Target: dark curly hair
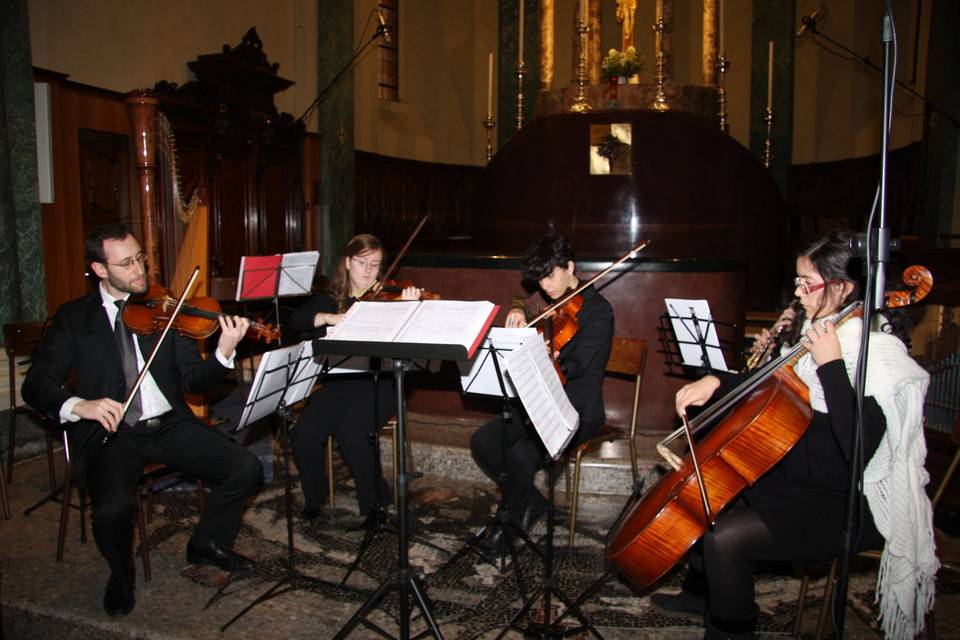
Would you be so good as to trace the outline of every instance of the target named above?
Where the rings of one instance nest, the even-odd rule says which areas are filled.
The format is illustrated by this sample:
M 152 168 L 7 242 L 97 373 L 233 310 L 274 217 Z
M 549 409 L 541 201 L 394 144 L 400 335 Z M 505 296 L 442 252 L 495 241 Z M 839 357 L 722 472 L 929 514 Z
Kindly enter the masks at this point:
M 522 265 L 522 280 L 525 287 L 531 290 L 536 290 L 540 280 L 549 276 L 557 266 L 565 269 L 570 261 L 575 262 L 575 255 L 568 239 L 560 235 L 551 235 L 543 238 L 535 243 L 528 249 Z

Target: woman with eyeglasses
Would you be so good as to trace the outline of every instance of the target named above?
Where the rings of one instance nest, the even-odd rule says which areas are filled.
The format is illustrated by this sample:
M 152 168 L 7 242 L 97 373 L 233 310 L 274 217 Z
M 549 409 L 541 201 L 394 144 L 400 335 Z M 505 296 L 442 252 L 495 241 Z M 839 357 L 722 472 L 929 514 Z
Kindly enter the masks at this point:
M 841 534 L 845 526 L 855 407 L 854 377 L 863 322 L 855 316 L 836 326 L 827 319 L 856 298 L 858 286 L 851 272 L 850 233 L 832 232 L 800 253 L 796 260 L 795 294 L 803 307 L 799 315 L 806 352 L 794 368 L 808 387 L 814 418 L 793 449 L 724 513 L 696 545 L 679 595 L 653 594 L 652 604 L 670 613 L 701 614 L 705 619 L 705 638 L 754 638 L 758 616 L 752 571 L 756 562 L 832 560 L 841 552 Z M 871 333 L 863 417 L 864 500 L 856 542 L 858 550 L 884 549 L 877 587 L 884 629 L 889 637 L 912 637 L 923 628 L 923 613 L 932 606 L 937 563 L 933 548 L 932 513 L 924 488 L 928 478 L 923 465 L 926 454 L 922 430 L 922 406 L 929 375 L 909 356 L 902 327 L 881 319 L 882 329 Z M 722 396 L 743 380 L 739 375 L 707 376 L 680 389 L 674 398 L 678 414 Z
M 292 432 L 292 446 L 295 463 L 299 472 L 304 500 L 301 516 L 303 520 L 313 520 L 320 516 L 327 492 L 326 448 L 328 437 L 332 435 L 355 483 L 360 513 L 370 521 L 376 516 L 376 478 L 380 476 L 373 441 L 378 428 L 396 411 L 395 390 L 391 383 L 375 383 L 368 373 L 332 375 L 323 380 L 297 421 Z M 303 339 L 323 337 L 329 327 L 339 323 L 350 306 L 373 286 L 380 276 L 384 255 L 380 241 L 371 234 L 360 234 L 350 240 L 341 253 L 337 270 L 327 291 L 316 294 L 295 312 L 288 323 L 291 328 L 300 332 Z M 401 293 L 401 300 L 418 300 L 422 290 L 410 286 Z M 380 504 L 388 502 L 389 489 L 381 479 Z

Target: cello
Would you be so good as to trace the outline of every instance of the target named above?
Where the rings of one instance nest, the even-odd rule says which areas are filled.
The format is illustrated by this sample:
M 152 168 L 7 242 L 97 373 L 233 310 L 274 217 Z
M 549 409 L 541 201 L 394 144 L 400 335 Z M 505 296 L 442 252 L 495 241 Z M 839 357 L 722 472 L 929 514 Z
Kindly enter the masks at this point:
M 744 490 L 777 464 L 803 436 L 813 416 L 807 387 L 794 372 L 793 366 L 805 350 L 799 342 L 779 358 L 757 369 L 756 373 L 665 440 L 669 441 L 685 430 L 692 450 L 682 461 L 658 446 L 674 468 L 624 512 L 610 533 L 605 551 L 606 558 L 638 588 L 645 589 L 661 578 L 682 558 L 713 523 L 715 514 L 726 508 Z M 911 266 L 905 270 L 903 278 L 912 292 L 893 291 L 886 294 L 887 307 L 892 308 L 917 302 L 930 292 L 933 277 L 924 266 Z M 854 302 L 826 320 L 837 324 L 860 311 L 861 302 Z M 691 436 L 715 422 L 728 411 L 695 445 Z

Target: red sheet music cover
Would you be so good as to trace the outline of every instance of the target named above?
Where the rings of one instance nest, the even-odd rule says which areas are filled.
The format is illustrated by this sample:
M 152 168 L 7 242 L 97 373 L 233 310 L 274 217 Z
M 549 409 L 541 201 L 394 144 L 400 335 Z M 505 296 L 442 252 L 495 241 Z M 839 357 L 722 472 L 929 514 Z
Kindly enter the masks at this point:
M 476 350 L 484 338 L 487 334 L 492 323 L 500 308 L 500 305 L 495 305 L 486 320 L 481 331 L 477 336 L 473 343 L 468 350 L 468 359 L 472 358 Z
M 260 298 L 273 298 L 277 292 L 282 254 L 266 256 L 244 256 L 241 261 L 237 297 L 237 301 Z

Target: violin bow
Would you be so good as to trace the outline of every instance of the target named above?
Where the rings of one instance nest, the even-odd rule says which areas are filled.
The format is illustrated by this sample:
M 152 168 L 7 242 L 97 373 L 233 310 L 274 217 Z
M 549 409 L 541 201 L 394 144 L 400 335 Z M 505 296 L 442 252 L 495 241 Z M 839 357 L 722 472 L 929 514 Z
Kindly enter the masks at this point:
M 623 256 L 585 283 L 550 306 L 534 319 L 527 323 L 526 327 L 530 327 L 549 315 L 558 308 L 563 306 L 574 297 L 597 281 L 619 265 L 630 259 L 634 259 L 640 251 L 650 244 L 651 240 L 644 240 Z
M 429 214 L 425 214 L 413 231 L 388 268 L 381 277 L 378 282 L 373 285 L 372 292 L 374 296 L 381 290 L 385 283 L 390 277 L 396 269 L 400 261 L 411 245 L 413 241 L 429 218 Z
M 190 279 L 183 291 L 160 336 L 144 364 L 121 409 L 121 421 L 131 405 L 143 382 L 155 357 L 189 294 L 192 290 L 199 275 L 200 267 L 196 266 Z M 105 444 L 113 434 L 109 432 L 104 439 Z M 123 321 L 122 317 L 118 317 L 116 321 Z

